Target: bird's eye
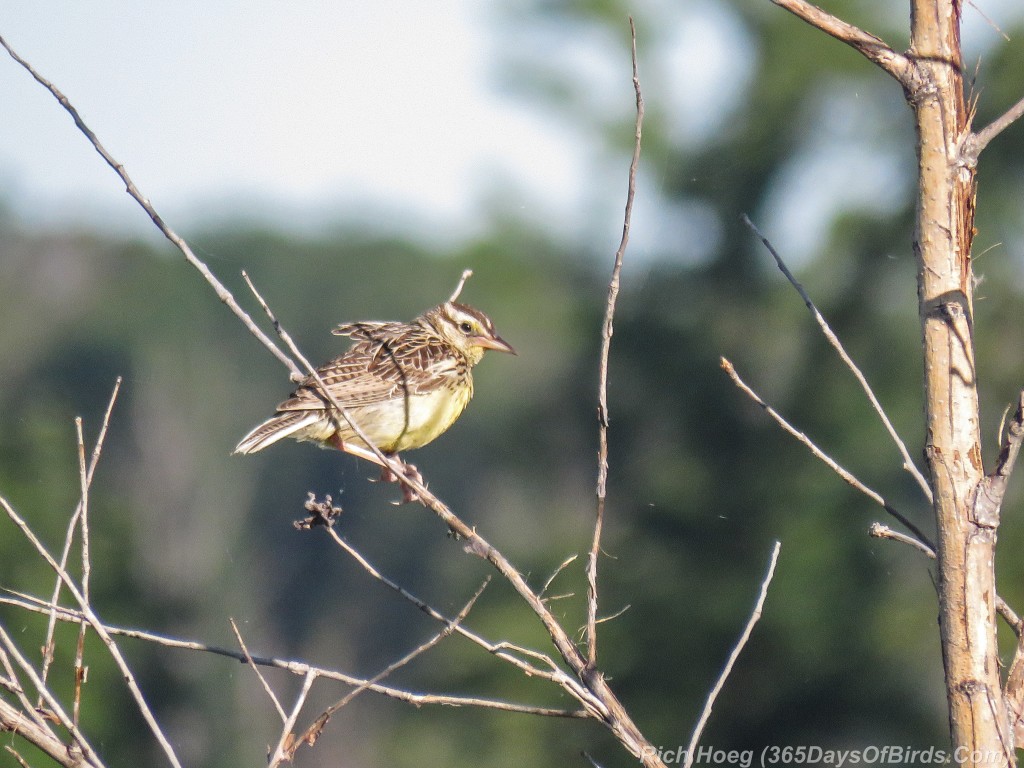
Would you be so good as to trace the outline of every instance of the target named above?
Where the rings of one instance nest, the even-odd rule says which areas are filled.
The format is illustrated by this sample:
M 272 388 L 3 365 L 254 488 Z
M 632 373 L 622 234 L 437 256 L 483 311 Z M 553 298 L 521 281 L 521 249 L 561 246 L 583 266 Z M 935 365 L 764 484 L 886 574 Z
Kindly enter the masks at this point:
M 459 324 L 459 328 L 461 332 L 465 334 L 469 334 L 473 332 L 473 326 L 469 321 L 464 321 Z

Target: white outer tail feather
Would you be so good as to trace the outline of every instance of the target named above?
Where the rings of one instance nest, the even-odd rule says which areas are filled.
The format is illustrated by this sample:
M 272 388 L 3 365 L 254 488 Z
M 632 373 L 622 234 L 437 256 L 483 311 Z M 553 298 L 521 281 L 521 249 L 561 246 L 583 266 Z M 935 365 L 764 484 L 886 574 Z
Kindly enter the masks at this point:
M 301 411 L 290 413 L 280 413 L 257 426 L 244 437 L 234 449 L 233 454 L 253 454 L 313 424 L 322 418 L 322 413 L 316 412 L 307 412 L 304 417 L 296 419 L 293 423 L 273 429 L 267 429 L 300 415 Z

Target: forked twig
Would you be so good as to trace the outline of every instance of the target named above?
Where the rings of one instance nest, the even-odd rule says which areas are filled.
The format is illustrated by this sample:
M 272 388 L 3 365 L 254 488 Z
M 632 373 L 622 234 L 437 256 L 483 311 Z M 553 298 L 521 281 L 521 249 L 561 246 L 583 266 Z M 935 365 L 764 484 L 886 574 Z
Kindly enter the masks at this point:
M 245 663 L 250 661 L 259 666 L 283 670 L 293 675 L 304 676 L 312 670 L 321 678 L 333 680 L 352 686 L 359 686 L 365 683 L 364 679 L 304 662 L 270 657 L 247 655 L 239 651 L 196 641 L 180 639 L 141 630 L 104 624 L 108 634 L 139 640 L 168 648 L 213 654 Z M 532 706 L 493 699 L 417 693 L 374 683 L 367 688 L 376 693 L 416 706 L 431 705 L 476 707 L 532 715 L 581 719 L 591 716 L 585 711 Z M 80 623 L 83 618 L 82 612 L 61 606 L 54 606 L 30 596 L 20 594 L 15 598 L 0 596 L 0 603 L 14 606 L 20 609 L 43 614 L 55 611 L 58 621 Z M 28 710 L 33 711 L 33 706 L 29 703 Z
M 743 214 L 741 219 L 761 241 L 774 259 L 777 266 L 801 297 L 828 342 L 836 351 L 843 362 L 854 375 L 896 446 L 904 462 L 904 469 L 910 473 L 922 491 L 929 504 L 933 503 L 932 490 L 929 484 L 914 462 L 905 444 L 888 417 L 860 369 L 848 354 L 840 341 L 803 287 L 796 279 L 772 244 L 760 231 L 747 215 Z
M 313 745 L 332 716 L 375 683 L 379 682 L 436 645 L 442 640 L 450 636 L 468 615 L 490 581 L 489 575 L 451 622 L 425 642 L 386 667 L 363 684 L 354 688 L 338 701 L 321 713 L 300 737 L 293 740 L 292 745 L 287 751 L 287 759 L 291 760 L 301 744 Z
M 171 765 L 175 768 L 181 768 L 180 762 L 149 707 L 133 673 L 110 634 L 93 611 L 91 606 L 68 573 L 53 557 L 27 524 L 4 497 L 0 496 L 0 504 L 10 518 L 64 583 L 79 605 L 82 614 L 100 637 L 117 666 L 135 701 L 136 705 Z
M 612 273 L 609 283 L 602 335 L 599 368 L 598 401 L 598 419 L 599 441 L 595 525 L 586 570 L 588 589 L 586 639 L 588 648 L 587 663 L 592 668 L 597 665 L 597 616 L 598 606 L 597 573 L 607 493 L 608 459 L 608 436 L 609 416 L 607 396 L 607 384 L 611 341 L 614 330 L 614 315 L 620 284 L 620 277 L 624 254 L 628 243 L 636 188 L 636 177 L 640 158 L 644 105 L 638 70 L 635 23 L 630 16 L 632 79 L 636 103 L 634 146 L 628 174 L 628 184 L 621 239 L 615 255 Z
M 753 610 L 739 639 L 729 656 L 727 662 L 706 701 L 700 717 L 691 737 L 684 762 L 684 768 L 691 768 L 698 743 L 709 718 L 715 701 L 723 687 L 736 661 L 747 642 L 755 625 L 761 617 L 763 606 L 766 599 L 769 586 L 774 576 L 775 569 L 782 543 L 776 541 L 773 547 L 767 572 L 761 584 L 759 596 Z
M 102 420 L 100 430 L 93 448 L 86 477 L 86 487 L 90 486 L 100 457 L 108 429 L 113 409 L 117 399 L 123 378 L 119 375 L 116 380 Z M 45 682 L 54 657 L 54 648 L 53 641 L 56 622 L 55 616 L 51 615 L 48 621 L 45 639 L 43 646 L 43 657 L 41 667 L 41 678 Z M 66 568 L 74 536 L 82 510 L 82 500 L 80 499 L 77 507 L 68 524 L 60 560 L 61 567 Z M 59 575 L 56 580 L 50 604 L 58 605 L 62 582 Z
M 89 766 L 101 767 L 102 763 L 98 755 L 76 724 L 66 713 L 60 703 L 18 648 L 0 623 L 0 642 L 6 653 L 16 662 L 23 672 L 32 682 L 38 693 L 45 702 L 48 709 L 63 727 L 71 734 L 75 748 L 80 751 L 80 757 L 86 760 Z M 62 765 L 75 765 L 77 761 L 69 760 Z
M 246 662 L 253 671 L 271 700 L 283 723 L 287 721 L 287 716 L 278 698 L 255 662 L 249 651 L 239 630 L 237 624 L 233 618 L 229 618 L 229 622 Z
M 721 366 L 731 378 L 736 386 L 765 411 L 781 428 L 807 447 L 813 454 L 848 484 L 869 497 L 889 514 L 906 526 L 918 539 L 930 548 L 935 549 L 930 540 L 919 528 L 904 515 L 892 506 L 878 493 L 864 484 L 855 476 L 840 465 L 813 442 L 807 435 L 793 427 L 773 408 L 769 405 L 741 379 L 730 361 L 723 357 L 720 360 Z
M 282 727 L 282 734 L 270 760 L 268 768 L 277 768 L 284 760 L 290 760 L 290 753 L 293 747 L 294 738 L 293 729 L 310 690 L 317 677 L 316 672 L 311 670 L 304 677 L 302 687 L 293 707 Z

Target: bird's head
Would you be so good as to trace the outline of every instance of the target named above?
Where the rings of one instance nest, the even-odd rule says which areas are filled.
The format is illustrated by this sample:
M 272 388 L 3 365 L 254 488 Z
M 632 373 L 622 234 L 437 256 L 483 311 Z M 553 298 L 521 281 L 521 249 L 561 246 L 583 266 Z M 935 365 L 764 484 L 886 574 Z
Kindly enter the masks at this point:
M 515 350 L 498 335 L 490 318 L 482 312 L 472 307 L 452 301 L 449 301 L 425 313 L 424 318 L 444 339 L 465 355 L 471 365 L 478 363 L 486 350 L 491 349 L 516 355 Z

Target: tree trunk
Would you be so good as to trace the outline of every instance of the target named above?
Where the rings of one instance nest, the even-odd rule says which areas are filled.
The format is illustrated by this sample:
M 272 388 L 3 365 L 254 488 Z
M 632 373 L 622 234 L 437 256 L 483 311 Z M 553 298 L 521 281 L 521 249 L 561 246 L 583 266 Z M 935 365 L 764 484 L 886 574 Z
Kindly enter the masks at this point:
M 975 173 L 962 159 L 963 142 L 970 134 L 971 115 L 965 103 L 960 42 L 960 3 L 956 0 L 913 0 L 911 57 L 915 63 L 913 79 L 906 92 L 915 115 L 918 141 L 919 183 L 914 249 L 918 260 L 919 310 L 923 333 L 926 434 L 925 450 L 931 478 L 938 535 L 939 614 L 952 743 L 964 765 L 1015 765 L 1013 743 L 1000 685 L 996 639 L 994 560 L 998 517 L 976 514 L 974 501 L 984 477 L 980 444 L 979 407 L 973 335 L 973 276 L 970 251 L 974 231 Z

